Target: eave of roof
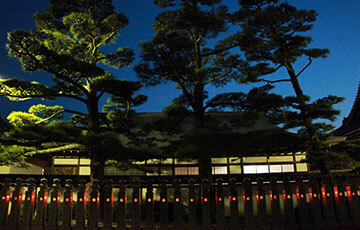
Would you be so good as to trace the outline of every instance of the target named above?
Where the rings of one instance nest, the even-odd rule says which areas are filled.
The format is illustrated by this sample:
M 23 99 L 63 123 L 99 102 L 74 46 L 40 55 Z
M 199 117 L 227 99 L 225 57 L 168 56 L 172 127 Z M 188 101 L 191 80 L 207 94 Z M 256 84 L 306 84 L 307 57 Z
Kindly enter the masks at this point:
M 350 112 L 348 116 L 344 118 L 341 126 L 332 132 L 335 136 L 347 136 L 351 133 L 355 132 L 356 130 L 360 129 L 360 83 L 359 83 L 356 96 Z

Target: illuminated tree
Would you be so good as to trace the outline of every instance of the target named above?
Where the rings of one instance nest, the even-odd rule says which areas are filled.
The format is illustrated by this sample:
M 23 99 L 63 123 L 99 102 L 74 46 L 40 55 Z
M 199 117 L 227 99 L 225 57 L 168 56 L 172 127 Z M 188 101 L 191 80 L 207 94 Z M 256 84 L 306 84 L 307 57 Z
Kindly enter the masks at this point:
M 103 47 L 115 42 L 122 28 L 128 24 L 128 19 L 123 14 L 115 12 L 111 0 L 81 0 L 77 1 L 61 0 L 52 0 L 44 13 L 35 13 L 33 17 L 37 27 L 31 31 L 17 30 L 9 33 L 7 47 L 10 56 L 19 60 L 25 72 L 43 71 L 48 73 L 48 84 L 10 79 L 3 79 L 0 83 L 0 95 L 5 96 L 12 100 L 24 100 L 38 98 L 49 100 L 54 100 L 58 98 L 66 98 L 82 103 L 86 108 L 86 112 L 70 110 L 62 106 L 55 106 L 51 107 L 42 105 L 32 106 L 28 113 L 20 112 L 15 112 L 9 115 L 9 120 L 14 126 L 2 135 L 1 143 L 12 148 L 16 145 L 33 147 L 32 151 L 21 151 L 26 155 L 45 154 L 67 150 L 84 150 L 92 160 L 93 176 L 102 177 L 105 160 L 127 160 L 145 156 L 136 154 L 139 147 L 125 147 L 124 143 L 118 138 L 118 134 L 129 132 L 126 120 L 131 112 L 131 108 L 144 102 L 147 98 L 142 95 L 133 96 L 140 87 L 139 82 L 133 82 L 119 79 L 100 65 L 101 64 L 117 69 L 131 65 L 134 56 L 133 51 L 125 47 L 120 47 L 111 53 L 105 53 Z M 99 112 L 99 102 L 101 98 L 108 96 L 108 105 L 104 107 L 104 112 Z M 59 121 L 62 117 L 64 112 L 74 114 L 71 122 Z

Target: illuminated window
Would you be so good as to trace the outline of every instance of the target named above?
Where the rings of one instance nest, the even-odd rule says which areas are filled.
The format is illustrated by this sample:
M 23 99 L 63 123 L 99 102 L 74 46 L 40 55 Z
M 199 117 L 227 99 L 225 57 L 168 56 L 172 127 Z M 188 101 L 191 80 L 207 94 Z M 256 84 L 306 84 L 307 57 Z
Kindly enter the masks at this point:
M 240 165 L 230 165 L 229 167 L 231 175 L 232 174 L 241 174 L 241 169 Z
M 266 163 L 267 161 L 267 157 L 265 156 L 261 156 L 257 157 L 243 157 L 243 162 L 246 163 Z
M 286 164 L 282 165 L 282 172 L 294 172 L 295 170 L 294 169 L 294 165 L 292 164 L 287 164 L 285 165 Z
M 258 174 L 261 173 L 269 173 L 269 170 L 268 165 L 258 165 L 256 168 L 256 170 Z
M 197 159 L 185 158 L 180 158 L 182 159 L 175 158 L 174 160 L 176 161 L 173 163 L 178 164 L 198 164 L 198 160 Z
M 79 175 L 90 175 L 91 174 L 91 170 L 89 166 L 82 166 L 80 167 L 79 168 Z
M 54 165 L 78 165 L 79 161 L 79 159 L 77 158 L 55 158 L 54 161 Z
M 307 163 L 297 163 L 296 166 L 296 171 L 299 172 L 307 172 L 308 170 L 308 168 Z
M 211 158 L 211 163 L 214 164 L 227 164 L 227 158 L 225 157 L 221 158 Z
M 293 156 L 270 156 L 268 162 L 293 162 Z
M 244 174 L 256 174 L 256 166 L 254 165 L 244 165 Z
M 175 175 L 197 175 L 199 174 L 199 170 L 198 167 L 175 167 Z
M 199 173 L 199 168 L 197 167 L 187 167 L 188 169 L 188 175 L 198 175 Z
M 212 169 L 212 174 L 216 175 L 221 174 L 225 174 L 229 173 L 227 171 L 227 166 L 213 166 Z
M 188 174 L 187 169 L 187 167 L 175 167 L 175 175 L 187 175 Z
M 243 166 L 244 168 L 244 174 L 254 174 L 267 173 L 269 172 L 268 165 L 245 165 Z
M 281 173 L 282 171 L 282 166 L 280 165 L 270 165 L 270 173 Z

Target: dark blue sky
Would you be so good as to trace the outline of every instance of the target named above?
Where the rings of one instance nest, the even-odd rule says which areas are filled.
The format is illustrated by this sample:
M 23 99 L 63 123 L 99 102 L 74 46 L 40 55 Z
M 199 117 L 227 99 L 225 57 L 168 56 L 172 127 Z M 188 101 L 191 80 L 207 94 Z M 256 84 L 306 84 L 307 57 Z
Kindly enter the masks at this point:
M 300 80 L 304 93 L 310 95 L 312 100 L 331 94 L 346 97 L 345 102 L 335 107 L 341 111 L 341 115 L 334 124 L 337 128 L 341 123 L 342 119 L 349 113 L 356 94 L 360 79 L 360 0 L 289 0 L 288 2 L 301 9 L 315 9 L 319 14 L 318 19 L 312 31 L 307 34 L 313 38 L 312 47 L 330 48 L 329 58 L 314 60 L 311 66 L 301 75 Z M 0 15 L 0 77 L 16 77 L 20 79 L 43 81 L 50 76 L 41 72 L 29 73 L 22 72 L 20 64 L 16 59 L 9 58 L 5 48 L 7 32 L 17 29 L 30 30 L 34 25 L 31 14 L 38 11 L 43 11 L 47 5 L 47 1 L 41 0 L 5 0 L 0 3 L 2 11 Z M 126 46 L 135 50 L 136 54 L 139 54 L 138 42 L 151 40 L 152 34 L 151 26 L 155 17 L 160 11 L 157 6 L 153 5 L 152 0 L 114 0 L 117 11 L 124 13 L 130 20 L 129 25 L 123 30 L 116 46 Z M 172 99 L 180 92 L 176 92 L 172 84 L 142 89 L 141 92 L 149 97 L 148 102 L 136 110 L 140 112 L 159 112 L 165 106 L 170 104 Z M 5 117 L 13 110 L 20 110 L 25 111 L 31 105 L 35 103 L 49 104 L 49 102 L 38 100 L 34 101 L 12 102 L 4 98 L 0 98 L 0 116 Z M 245 91 L 254 86 L 240 86 L 234 83 L 229 85 L 222 89 L 210 89 L 210 95 L 226 91 Z M 136 75 L 131 68 L 111 71 L 121 79 L 136 80 Z M 285 95 L 294 95 L 291 86 L 287 83 L 282 83 L 276 86 L 275 92 Z M 57 100 L 54 104 L 65 104 L 73 108 L 86 109 L 77 107 L 82 106 L 66 100 Z M 307 64 L 305 60 L 301 60 L 295 65 L 298 69 Z M 223 2 L 232 3 L 235 9 L 237 0 L 227 0 Z M 284 73 L 278 72 L 279 78 Z M 138 55 L 135 64 L 139 61 Z

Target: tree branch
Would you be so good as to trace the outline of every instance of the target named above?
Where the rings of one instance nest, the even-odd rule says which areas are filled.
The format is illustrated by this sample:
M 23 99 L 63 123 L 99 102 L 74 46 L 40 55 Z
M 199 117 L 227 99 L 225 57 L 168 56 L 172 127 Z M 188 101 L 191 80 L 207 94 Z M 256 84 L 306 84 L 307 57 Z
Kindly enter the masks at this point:
M 19 99 L 25 99 L 23 100 L 34 98 L 38 98 L 55 97 L 66 97 L 78 100 L 84 103 L 86 103 L 86 101 L 85 99 L 74 95 L 64 94 L 51 94 L 33 95 L 17 95 L 7 94 L 3 93 L 5 94 L 1 94 L 2 96 L 18 98 Z
M 48 117 L 34 123 L 36 124 L 40 124 L 49 120 L 59 114 L 65 112 L 64 110 L 61 110 L 57 112 Z
M 288 79 L 282 79 L 276 80 L 270 81 L 272 80 L 259 79 L 259 81 L 261 81 L 265 82 L 269 84 L 272 84 L 282 82 L 288 82 L 292 80 Z
M 105 91 L 101 91 L 97 97 L 97 99 L 99 99 L 103 96 L 104 92 Z
M 201 55 L 201 57 L 205 57 L 218 54 L 219 53 L 223 52 L 236 47 L 240 45 L 240 43 L 236 43 L 232 45 L 221 49 L 214 50 L 211 52 L 206 53 Z
M 128 114 L 130 110 L 130 104 L 129 100 L 126 100 L 127 106 L 124 116 L 124 118 L 127 118 L 128 116 Z
M 210 79 L 203 84 L 206 85 L 216 80 L 220 79 L 224 77 L 229 73 L 231 72 L 232 68 L 228 68 L 225 72 L 215 77 Z
M 300 75 L 301 74 L 311 65 L 312 61 L 311 57 L 308 57 L 309 62 L 308 63 L 296 76 L 297 79 Z
M 31 156 L 37 154 L 45 154 L 57 152 L 68 150 L 86 150 L 86 147 L 84 145 L 75 143 L 73 144 L 69 144 L 64 146 L 47 149 L 42 150 L 38 150 L 30 151 L 25 153 L 26 156 Z

